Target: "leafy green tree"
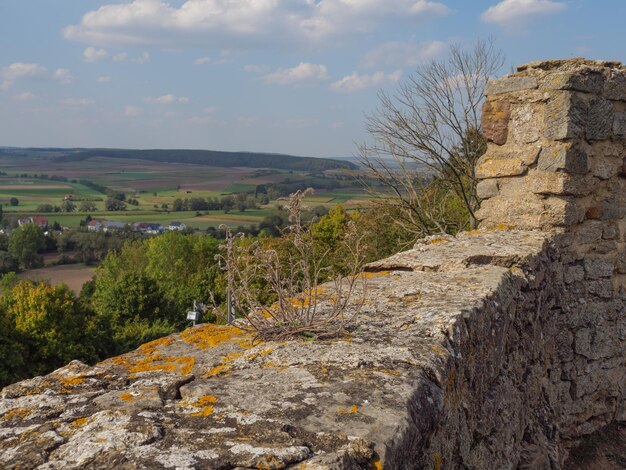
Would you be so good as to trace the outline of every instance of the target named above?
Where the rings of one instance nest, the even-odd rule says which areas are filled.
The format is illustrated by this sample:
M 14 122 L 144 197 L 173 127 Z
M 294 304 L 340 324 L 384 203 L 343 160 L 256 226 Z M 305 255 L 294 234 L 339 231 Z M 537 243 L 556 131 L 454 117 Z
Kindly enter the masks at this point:
M 95 203 L 91 201 L 82 201 L 79 207 L 79 211 L 82 212 L 93 212 L 97 211 L 97 207 Z
M 37 206 L 36 210 L 38 211 L 36 212 L 42 212 L 46 213 L 50 212 L 54 212 L 54 206 L 50 204 L 43 204 L 38 206 Z
M 0 308 L 0 388 L 1 388 L 24 377 L 25 363 L 25 352 L 23 344 L 20 341 L 20 337 L 15 330 L 15 322 L 14 318 L 6 313 L 5 309 Z
M 105 204 L 105 209 L 108 211 L 125 211 L 127 206 L 124 202 L 116 198 L 112 198 L 110 197 L 106 199 Z
M 45 237 L 41 229 L 36 224 L 26 224 L 10 234 L 9 241 L 9 253 L 17 259 L 21 267 L 28 269 L 43 265 L 43 258 L 38 252 L 46 247 L 46 242 Z
M 19 202 L 18 198 L 14 197 L 11 197 L 9 201 L 9 204 L 12 206 L 18 206 Z
M 68 199 L 69 200 L 64 200 L 61 205 L 61 210 L 64 212 L 72 212 L 76 210 L 76 206 L 72 201 Z
M 5 251 L 0 251 L 0 274 L 3 274 L 11 272 L 15 272 L 19 270 L 19 264 L 17 260 L 14 256 L 9 253 Z
M 25 371 L 28 375 L 43 374 L 61 366 L 74 359 L 89 361 L 95 359 L 94 351 L 90 348 L 87 336 L 87 320 L 71 290 L 64 285 L 54 287 L 44 282 L 20 281 L 2 296 L 2 308 L 14 323 L 14 330 L 25 350 Z

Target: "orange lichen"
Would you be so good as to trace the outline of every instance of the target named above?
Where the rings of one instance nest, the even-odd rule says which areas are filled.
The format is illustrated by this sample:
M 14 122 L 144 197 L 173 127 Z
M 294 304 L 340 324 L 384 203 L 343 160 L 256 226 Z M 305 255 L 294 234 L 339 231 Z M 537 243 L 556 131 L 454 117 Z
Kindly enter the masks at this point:
M 442 457 L 440 453 L 435 453 L 433 458 L 434 462 L 434 470 L 441 470 L 442 466 Z
M 386 276 L 390 276 L 391 275 L 391 271 L 379 271 L 375 272 L 363 272 L 358 276 L 362 279 L 372 279 L 378 277 Z
M 65 377 L 60 379 L 60 382 L 66 387 L 73 387 L 82 384 L 87 379 L 81 376 L 76 376 L 74 377 Z
M 155 352 L 157 347 L 166 346 L 171 345 L 174 341 L 173 337 L 169 336 L 166 336 L 141 345 L 139 349 L 147 355 L 151 355 Z
M 373 470 L 383 470 L 383 466 L 381 461 L 379 457 L 374 457 L 370 464 L 370 469 Z
M 85 425 L 89 420 L 90 419 L 86 417 L 82 417 L 74 420 L 71 424 L 72 427 L 77 427 Z
M 202 350 L 214 347 L 226 341 L 231 341 L 246 349 L 252 347 L 251 340 L 251 336 L 247 334 L 240 329 L 233 326 L 225 325 L 219 325 L 209 324 L 198 327 L 187 329 L 179 335 L 186 342 L 192 344 Z
M 207 378 L 217 376 L 221 376 L 228 375 L 230 372 L 230 366 L 226 364 L 222 364 L 210 369 L 206 372 L 206 376 Z
M 351 408 L 349 408 L 339 407 L 338 412 L 341 415 L 349 415 L 358 413 L 358 406 L 354 403 Z
M 27 417 L 27 416 L 31 414 L 31 410 L 27 408 L 23 407 L 13 408 L 8 410 L 2 417 L 3 420 L 19 419 L 23 419 Z
M 213 414 L 213 406 L 204 406 L 200 411 L 191 414 L 190 416 L 195 417 L 200 417 L 205 416 L 203 417 L 209 416 Z
M 515 229 L 515 226 L 513 225 L 501 223 L 496 225 L 496 230 L 503 231 L 507 231 Z
M 124 401 L 129 402 L 133 402 L 134 400 L 134 396 L 129 392 L 123 392 L 125 393 L 121 394 L 119 398 Z
M 443 356 L 447 354 L 447 351 L 444 349 L 436 345 L 432 345 L 431 348 L 434 352 L 441 356 Z
M 218 399 L 214 396 L 210 395 L 205 395 L 207 396 L 202 396 L 194 403 L 190 405 L 194 407 L 201 408 L 200 410 L 191 414 L 191 416 L 195 417 L 204 416 L 209 416 L 213 414 L 214 407 L 212 404 L 216 403 Z
M 444 238 L 435 238 L 430 240 L 429 240 L 428 244 L 439 244 L 448 243 L 448 240 Z

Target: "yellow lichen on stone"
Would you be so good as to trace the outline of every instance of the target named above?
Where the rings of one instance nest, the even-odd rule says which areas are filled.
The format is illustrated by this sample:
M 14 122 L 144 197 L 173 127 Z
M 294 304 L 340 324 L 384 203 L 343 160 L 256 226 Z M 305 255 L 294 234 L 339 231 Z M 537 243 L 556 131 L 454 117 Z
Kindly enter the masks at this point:
M 378 271 L 374 272 L 363 272 L 358 275 L 362 279 L 371 279 L 379 277 L 387 276 L 391 276 L 391 271 Z
M 204 417 L 209 416 L 213 414 L 213 406 L 209 405 L 204 407 L 199 411 L 191 414 L 190 416 L 195 417 Z
M 208 324 L 203 326 L 188 329 L 182 332 L 179 336 L 186 342 L 192 344 L 202 350 L 214 347 L 224 342 L 231 341 L 246 349 L 252 347 L 251 342 L 252 338 L 242 330 L 236 327 L 227 325 L 218 325 Z
M 80 376 L 76 376 L 74 377 L 67 377 L 59 379 L 59 380 L 63 385 L 65 387 L 73 387 L 82 384 L 86 380 L 84 377 Z
M 13 408 L 8 410 L 2 417 L 3 420 L 19 419 L 23 419 L 30 415 L 32 411 L 27 408 L 23 407 Z
M 209 416 L 213 414 L 214 407 L 212 404 L 216 403 L 218 399 L 214 396 L 210 395 L 205 395 L 207 396 L 202 396 L 194 403 L 190 405 L 197 408 L 202 408 L 198 411 L 193 413 L 189 416 L 197 417 L 204 416 Z
M 434 464 L 434 470 L 441 470 L 442 466 L 442 457 L 440 453 L 435 453 L 433 458 Z
M 374 457 L 370 464 L 370 469 L 373 470 L 383 470 L 383 465 L 379 457 Z
M 230 372 L 230 366 L 226 364 L 222 364 L 208 370 L 206 373 L 206 377 L 208 378 L 217 376 L 221 376 L 228 375 Z
M 133 402 L 134 400 L 134 396 L 129 392 L 123 392 L 125 393 L 121 394 L 119 398 L 124 401 L 129 402 Z
M 358 413 L 358 406 L 354 403 L 351 408 L 349 408 L 339 407 L 338 412 L 338 414 L 343 415 L 350 415 Z
M 72 427 L 79 427 L 85 425 L 89 420 L 90 419 L 86 417 L 82 417 L 74 420 L 71 424 Z

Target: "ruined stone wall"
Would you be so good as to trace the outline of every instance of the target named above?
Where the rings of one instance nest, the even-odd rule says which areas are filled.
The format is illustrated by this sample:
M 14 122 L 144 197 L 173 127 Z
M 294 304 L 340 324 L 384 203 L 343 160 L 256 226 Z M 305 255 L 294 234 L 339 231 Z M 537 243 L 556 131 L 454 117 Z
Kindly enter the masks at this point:
M 553 309 L 559 333 L 557 347 L 558 359 L 551 369 L 550 380 L 556 392 L 552 405 L 559 414 L 558 422 L 563 438 L 575 438 L 608 423 L 617 417 L 626 418 L 624 407 L 625 392 L 626 282 L 626 69 L 617 63 L 576 60 L 533 63 L 520 67 L 518 73 L 491 82 L 487 88 L 483 119 L 484 130 L 490 142 L 488 151 L 478 164 L 479 193 L 484 199 L 479 214 L 485 228 L 501 224 L 526 229 L 538 229 L 560 233 L 555 242 L 560 253 L 562 272 L 551 282 L 560 283 L 559 303 Z
M 623 431 L 626 380 L 625 210 L 624 144 L 626 121 L 626 78 L 619 64 L 576 61 L 534 63 L 520 68 L 519 73 L 489 83 L 483 121 L 490 143 L 477 168 L 483 205 L 479 213 L 483 228 L 454 237 L 433 237 L 419 241 L 413 249 L 369 265 L 363 276 L 368 284 L 345 314 L 349 315 L 362 305 L 350 335 L 330 341 L 253 342 L 251 334 L 230 326 L 202 325 L 144 345 L 137 350 L 90 367 L 76 361 L 48 375 L 10 385 L 0 392 L 0 468 L 147 468 L 444 469 L 523 469 L 598 468 L 595 456 L 586 465 L 575 448 L 581 438 Z

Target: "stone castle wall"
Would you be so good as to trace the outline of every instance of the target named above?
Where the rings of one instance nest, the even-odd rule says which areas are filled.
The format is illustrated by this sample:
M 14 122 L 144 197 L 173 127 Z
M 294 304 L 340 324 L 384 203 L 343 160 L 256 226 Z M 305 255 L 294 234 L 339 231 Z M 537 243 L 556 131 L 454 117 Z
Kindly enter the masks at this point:
M 576 60 L 528 64 L 515 74 L 489 83 L 484 113 L 484 129 L 491 143 L 478 168 L 482 229 L 451 237 L 433 237 L 420 241 L 413 249 L 367 266 L 367 289 L 358 296 L 363 301 L 356 328 L 349 336 L 332 341 L 253 343 L 251 335 L 232 327 L 201 325 L 145 345 L 132 352 L 89 367 L 76 361 L 53 373 L 5 387 L 0 394 L 0 468 L 137 468 L 456 469 L 518 469 L 609 468 L 587 450 L 588 465 L 575 451 L 578 441 L 625 420 L 626 368 L 624 348 L 626 337 L 626 202 L 623 140 L 626 136 L 626 75 L 619 64 Z
M 624 419 L 625 357 L 626 319 L 625 315 L 626 281 L 626 69 L 617 63 L 576 60 L 533 63 L 519 68 L 518 73 L 490 82 L 482 120 L 490 147 L 477 166 L 480 195 L 484 198 L 479 215 L 485 228 L 502 224 L 527 229 L 551 231 L 560 234 L 555 241 L 563 268 L 554 281 L 559 283 L 559 300 L 553 310 L 559 331 L 557 359 L 550 372 L 553 384 L 560 389 L 554 406 L 558 413 L 563 437 L 575 438 L 620 416 Z

